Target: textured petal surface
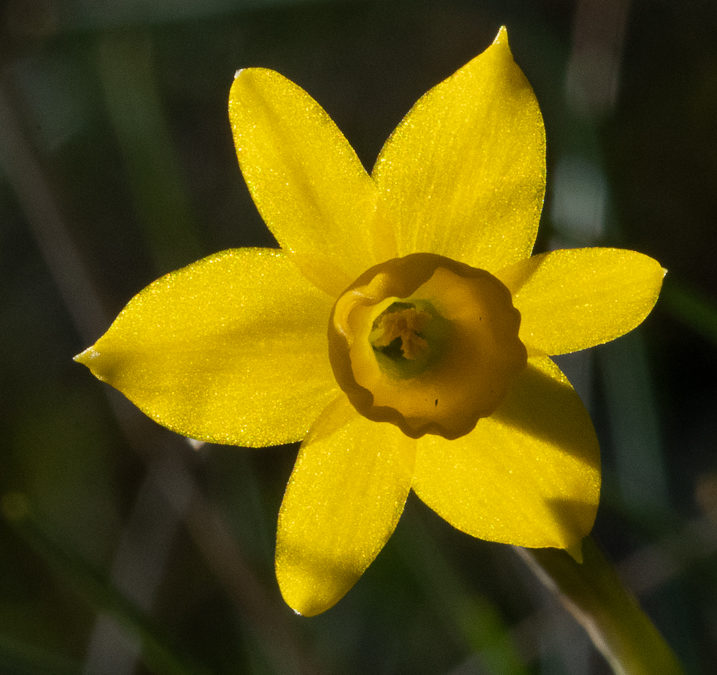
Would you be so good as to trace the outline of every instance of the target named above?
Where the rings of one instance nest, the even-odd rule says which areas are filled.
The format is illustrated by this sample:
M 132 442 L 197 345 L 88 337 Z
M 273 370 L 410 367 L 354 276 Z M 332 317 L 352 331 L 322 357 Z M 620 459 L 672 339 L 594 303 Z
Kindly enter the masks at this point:
M 373 174 L 397 228 L 397 243 L 400 256 L 415 252 L 437 253 L 492 272 L 529 255 L 535 240 L 545 189 L 545 140 L 542 116 L 530 85 L 512 58 L 505 29 L 501 29 L 493 45 L 419 100 L 387 141 L 374 168 Z
M 628 249 L 592 248 L 559 250 L 532 257 L 497 273 L 498 278 L 512 291 L 514 304 L 521 314 L 520 338 L 531 352 L 555 355 L 576 351 L 609 341 L 626 333 L 640 324 L 653 308 L 659 294 L 665 272 L 658 262 L 647 256 Z
M 305 436 L 312 422 L 336 393 L 326 347 L 326 328 L 332 300 L 309 283 L 284 253 L 273 249 L 246 249 L 221 252 L 161 278 L 136 295 L 96 344 L 75 358 L 89 367 L 97 377 L 117 388 L 155 421 L 186 436 L 214 442 L 253 446 L 265 446 L 299 440 Z
M 559 368 L 547 357 L 532 359 L 506 400 L 493 416 L 480 420 L 472 432 L 452 442 L 437 436 L 419 438 L 413 488 L 423 501 L 456 528 L 482 539 L 530 547 L 572 548 L 591 530 L 598 504 L 600 484 L 599 448 L 591 421 L 581 401 Z
M 252 68 L 238 72 L 230 92 L 229 111 L 238 158 L 245 179 L 260 213 L 282 248 L 295 252 L 298 265 L 317 285 L 336 295 L 368 267 L 394 254 L 390 230 L 376 223 L 377 189 L 347 141 L 323 109 L 302 89 L 274 71 Z
M 358 414 L 342 394 L 319 418 L 302 446 L 284 498 L 279 517 L 276 557 L 277 578 L 285 600 L 295 611 L 308 616 L 317 614 L 333 606 L 354 584 L 379 552 L 393 531 L 401 515 L 410 486 L 416 444 L 392 424 L 371 422 Z

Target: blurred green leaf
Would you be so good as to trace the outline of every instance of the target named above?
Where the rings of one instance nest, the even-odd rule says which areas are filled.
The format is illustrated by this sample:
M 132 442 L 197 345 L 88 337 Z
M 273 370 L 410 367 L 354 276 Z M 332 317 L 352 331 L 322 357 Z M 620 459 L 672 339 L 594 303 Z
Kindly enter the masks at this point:
M 717 300 L 668 275 L 666 278 L 660 301 L 662 307 L 678 320 L 715 345 L 717 345 Z
M 99 45 L 97 62 L 107 104 L 107 112 L 115 131 L 139 218 L 143 221 L 148 247 L 153 256 L 156 268 L 162 271 L 178 267 L 190 260 L 198 258 L 203 251 L 198 239 L 191 211 L 187 187 L 181 173 L 176 147 L 167 128 L 166 118 L 156 83 L 156 76 L 153 65 L 152 43 L 147 33 L 105 35 Z
M 16 675 L 72 675 L 81 671 L 81 664 L 77 662 L 49 652 L 44 648 L 22 642 L 9 635 L 0 635 L 0 672 Z
M 130 25 L 185 21 L 189 21 L 233 12 L 252 11 L 285 7 L 306 4 L 314 4 L 316 0 L 204 0 L 200 2 L 193 0 L 158 0 L 153 2 L 146 0 L 124 0 L 120 2 L 109 3 L 90 0 L 66 0 L 60 18 L 63 27 L 68 29 L 109 28 Z M 349 0 L 324 0 L 324 4 L 333 4 Z
M 140 610 L 115 589 L 104 574 L 91 566 L 67 547 L 65 542 L 59 540 L 51 534 L 53 528 L 33 511 L 25 496 L 20 493 L 14 492 L 3 495 L 1 507 L 4 518 L 24 541 L 37 553 L 61 580 L 73 586 L 78 593 L 98 611 L 103 611 L 111 615 L 127 631 L 138 638 L 143 646 L 142 658 L 154 671 L 173 675 L 200 674 L 209 672 L 175 648 L 158 627 Z

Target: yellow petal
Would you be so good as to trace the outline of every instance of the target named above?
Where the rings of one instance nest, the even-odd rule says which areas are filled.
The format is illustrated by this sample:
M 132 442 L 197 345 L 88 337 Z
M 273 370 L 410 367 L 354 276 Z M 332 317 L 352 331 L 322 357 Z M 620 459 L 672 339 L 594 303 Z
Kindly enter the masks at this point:
M 559 368 L 547 356 L 531 360 L 504 403 L 492 417 L 481 419 L 471 433 L 454 441 L 448 441 L 438 436 L 425 436 L 419 439 L 413 488 L 423 501 L 456 528 L 482 539 L 528 547 L 573 548 L 591 529 L 598 504 L 600 484 L 599 448 L 591 421 L 581 401 Z
M 591 248 L 559 250 L 531 257 L 495 274 L 513 292 L 513 303 L 521 314 L 520 338 L 532 353 L 563 354 L 594 346 L 621 336 L 639 325 L 651 311 L 657 299 L 665 272 L 658 262 L 647 256 L 630 250 L 595 247 Z
M 492 46 L 422 97 L 398 126 L 382 150 L 373 172 L 397 228 L 398 256 L 418 252 L 436 253 L 492 272 L 529 255 L 535 240 L 545 187 L 545 139 L 542 117 L 532 89 L 513 59 L 508 44 L 507 33 L 503 27 Z
M 273 249 L 246 249 L 223 251 L 161 278 L 135 296 L 97 343 L 75 358 L 100 378 L 118 389 L 156 422 L 181 434 L 206 441 L 251 446 L 264 446 L 301 440 L 318 414 L 335 395 L 335 385 L 327 355 L 326 328 L 332 300 L 308 282 L 290 260 L 288 255 Z
M 324 110 L 302 89 L 274 71 L 254 68 L 239 71 L 232 86 L 229 101 L 229 112 L 237 154 L 244 177 L 259 211 L 281 247 L 296 253 L 296 261 L 306 275 L 320 287 L 336 295 L 367 268 L 394 253 L 390 230 L 376 224 L 377 189 L 347 141 Z
M 302 446 L 284 498 L 279 516 L 276 556 L 277 577 L 285 601 L 298 613 L 309 616 L 322 612 L 334 605 L 354 584 L 379 552 L 393 531 L 401 515 L 410 486 L 416 443 L 404 435 L 394 425 L 369 421 L 356 412 L 342 394 L 319 418 Z

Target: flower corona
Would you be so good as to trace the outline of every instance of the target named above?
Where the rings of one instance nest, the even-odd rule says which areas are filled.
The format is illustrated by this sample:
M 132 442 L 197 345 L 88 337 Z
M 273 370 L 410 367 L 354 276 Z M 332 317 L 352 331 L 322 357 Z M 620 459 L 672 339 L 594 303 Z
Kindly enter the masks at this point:
M 329 323 L 329 355 L 336 379 L 357 411 L 369 419 L 394 423 L 408 436 L 415 438 L 431 432 L 450 439 L 469 433 L 480 417 L 489 416 L 504 398 L 512 381 L 526 366 L 526 351 L 518 337 L 520 316 L 513 306 L 509 290 L 490 273 L 434 254 L 418 253 L 398 259 L 393 259 L 367 270 L 339 298 L 334 306 Z

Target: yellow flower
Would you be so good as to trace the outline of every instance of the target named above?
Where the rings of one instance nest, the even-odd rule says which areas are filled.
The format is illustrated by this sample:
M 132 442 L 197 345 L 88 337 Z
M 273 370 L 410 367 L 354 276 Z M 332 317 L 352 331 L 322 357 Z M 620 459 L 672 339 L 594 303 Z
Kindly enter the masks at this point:
M 100 379 L 114 386 L 157 422 L 184 435 L 213 442 L 258 447 L 304 440 L 279 513 L 275 571 L 285 600 L 297 612 L 312 616 L 332 606 L 352 587 L 394 531 L 410 489 L 453 526 L 478 538 L 530 547 L 559 547 L 579 555 L 579 542 L 592 529 L 600 490 L 599 449 L 591 421 L 579 398 L 549 355 L 573 352 L 616 338 L 640 324 L 656 302 L 664 273 L 658 262 L 636 252 L 604 248 L 561 250 L 531 257 L 545 189 L 545 143 L 542 116 L 530 85 L 512 58 L 505 29 L 501 29 L 493 45 L 419 100 L 386 142 L 370 176 L 327 114 L 307 93 L 274 71 L 250 68 L 237 73 L 230 94 L 230 118 L 241 169 L 257 206 L 281 248 L 226 250 L 157 280 L 133 298 L 98 342 L 77 357 Z

